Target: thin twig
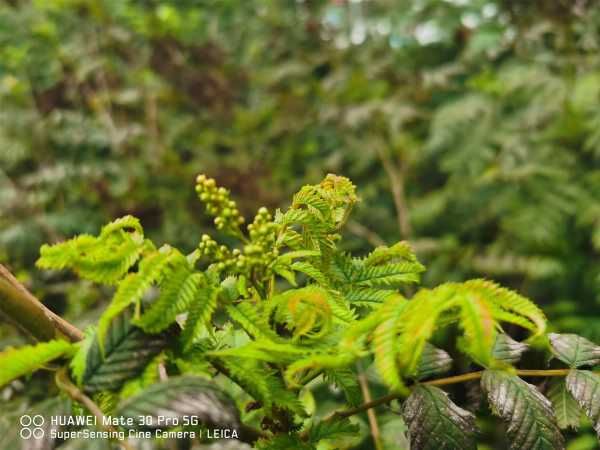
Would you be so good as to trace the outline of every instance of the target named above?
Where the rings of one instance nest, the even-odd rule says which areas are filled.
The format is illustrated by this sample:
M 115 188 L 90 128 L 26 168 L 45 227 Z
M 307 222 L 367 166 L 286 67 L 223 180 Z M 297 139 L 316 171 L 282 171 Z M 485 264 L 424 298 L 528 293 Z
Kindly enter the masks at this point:
M 96 418 L 96 423 L 98 427 L 106 431 L 110 432 L 114 435 L 118 436 L 114 427 L 104 424 L 105 416 L 97 404 L 72 383 L 68 376 L 66 368 L 63 368 L 56 373 L 55 378 L 56 385 L 72 399 L 84 405 Z M 134 450 L 133 448 L 126 439 L 119 439 L 119 444 L 127 450 Z
M 392 393 L 365 403 L 356 407 L 345 410 L 335 411 L 325 418 L 324 421 L 329 421 L 349 417 L 361 413 L 390 402 L 404 397 L 404 394 Z M 473 380 L 480 379 L 484 371 L 477 371 L 468 373 L 429 381 L 421 383 L 422 385 L 441 386 L 460 383 Z M 571 369 L 551 369 L 549 370 L 516 370 L 516 375 L 523 377 L 559 377 L 568 375 Z
M 367 415 L 374 445 L 376 450 L 383 450 L 380 431 L 375 413 L 373 409 L 367 410 Z M 372 400 L 365 371 L 360 361 L 358 361 L 357 364 L 358 376 L 358 380 L 364 400 L 368 403 L 372 401 Z
M 361 224 L 353 220 L 349 220 L 346 225 L 347 229 L 352 233 L 357 236 L 363 238 L 370 244 L 375 247 L 385 245 L 385 241 L 381 237 L 380 235 Z
M 399 230 L 401 234 L 401 238 L 406 239 L 410 236 L 412 230 L 409 218 L 408 208 L 405 193 L 404 168 L 400 165 L 394 162 L 383 148 L 377 147 L 377 153 L 385 171 L 390 181 L 396 211 Z

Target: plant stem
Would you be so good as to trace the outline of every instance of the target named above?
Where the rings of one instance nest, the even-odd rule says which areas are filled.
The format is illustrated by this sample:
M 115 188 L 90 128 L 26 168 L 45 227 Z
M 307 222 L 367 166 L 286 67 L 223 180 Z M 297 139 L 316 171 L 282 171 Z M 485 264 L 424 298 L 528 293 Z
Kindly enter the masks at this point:
M 376 450 L 383 450 L 380 431 L 375 413 L 373 409 L 368 409 L 367 413 L 369 424 L 374 445 Z M 360 361 L 358 361 L 357 364 L 358 376 L 358 380 L 362 393 L 365 402 L 370 402 L 372 400 L 365 371 Z
M 397 221 L 402 239 L 408 239 L 411 233 L 412 229 L 410 222 L 405 192 L 404 169 L 403 165 L 393 161 L 386 149 L 377 146 L 377 153 L 390 182 L 392 190 L 395 207 L 397 215 Z
M 0 264 L 0 315 L 6 317 L 20 329 L 37 340 L 44 341 L 62 337 L 74 342 L 83 339 L 84 335 L 79 329 L 57 315 L 45 306 L 26 289 L 4 266 Z
M 55 378 L 56 385 L 72 399 L 84 405 L 96 418 L 98 427 L 107 431 L 114 432 L 115 430 L 112 426 L 108 425 L 109 426 L 104 425 L 105 416 L 99 407 L 93 401 L 71 382 L 68 376 L 66 366 L 56 373 Z M 127 440 L 119 440 L 119 444 L 126 450 L 134 450 Z
M 392 393 L 365 403 L 356 407 L 345 410 L 335 411 L 325 418 L 323 421 L 329 421 L 349 417 L 369 410 L 376 407 L 404 397 L 404 394 Z M 480 379 L 484 371 L 477 371 L 464 374 L 427 381 L 419 384 L 424 385 L 437 386 L 441 386 L 460 383 L 473 380 Z M 523 377 L 559 377 L 568 375 L 571 369 L 550 369 L 548 370 L 516 370 L 516 375 Z

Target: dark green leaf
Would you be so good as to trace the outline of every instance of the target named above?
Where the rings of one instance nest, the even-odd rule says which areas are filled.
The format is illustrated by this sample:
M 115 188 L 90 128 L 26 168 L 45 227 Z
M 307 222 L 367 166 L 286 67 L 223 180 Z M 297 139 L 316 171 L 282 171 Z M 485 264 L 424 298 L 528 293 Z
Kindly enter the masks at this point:
M 567 364 L 572 368 L 576 368 L 584 366 L 591 366 L 600 363 L 600 347 L 588 340 L 575 334 L 558 334 L 552 333 L 548 335 L 553 352 L 557 358 Z
M 555 378 L 550 381 L 550 384 L 546 395 L 551 402 L 554 409 L 558 425 L 562 429 L 570 428 L 577 429 L 580 423 L 582 412 L 578 404 L 566 387 L 565 379 L 561 378 Z
M 156 335 L 148 335 L 138 328 L 131 324 L 131 314 L 128 310 L 114 318 L 107 331 L 104 342 L 104 357 L 102 353 L 96 335 L 87 353 L 85 370 L 82 379 L 84 389 L 88 392 L 95 392 L 103 390 L 115 390 L 121 387 L 125 381 L 138 375 L 152 358 L 167 346 L 168 339 L 166 334 Z
M 494 359 L 510 364 L 516 364 L 520 359 L 522 354 L 528 349 L 528 345 L 517 341 L 513 339 L 508 335 L 504 334 L 498 334 L 492 352 Z
M 239 424 L 239 415 L 234 402 L 222 391 L 216 385 L 205 379 L 193 376 L 181 376 L 171 378 L 164 382 L 155 384 L 146 389 L 135 396 L 128 399 L 118 408 L 118 415 L 131 418 L 137 423 L 139 416 L 150 416 L 153 420 L 148 424 L 150 428 L 159 427 L 158 415 L 182 419 L 183 416 L 196 416 L 205 426 L 229 427 L 236 428 Z
M 527 383 L 516 376 L 506 372 L 495 370 L 486 370 L 482 377 L 481 384 L 491 406 L 493 412 L 501 417 L 508 425 L 507 431 L 511 450 L 564 450 L 564 440 L 557 425 L 550 401 L 543 396 L 535 386 Z
M 417 368 L 416 377 L 418 379 L 423 379 L 428 378 L 434 375 L 446 373 L 452 368 L 452 359 L 447 352 L 428 343 L 425 343 L 420 362 Z
M 566 379 L 566 386 L 568 390 L 583 409 L 590 420 L 600 439 L 600 376 L 590 371 L 578 370 L 571 370 Z
M 477 431 L 475 424 L 475 417 L 469 412 L 459 407 L 450 400 L 448 394 L 439 388 L 432 386 L 419 385 L 413 389 L 411 394 L 403 405 L 402 414 L 407 426 L 412 450 L 476 450 L 475 436 Z

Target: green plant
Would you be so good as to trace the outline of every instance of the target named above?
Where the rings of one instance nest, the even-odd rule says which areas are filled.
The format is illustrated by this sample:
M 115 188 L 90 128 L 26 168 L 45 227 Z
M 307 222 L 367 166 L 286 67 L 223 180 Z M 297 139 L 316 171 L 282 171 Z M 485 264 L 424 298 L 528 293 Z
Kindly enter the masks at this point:
M 71 269 L 81 278 L 116 287 L 114 296 L 95 327 L 87 328 L 84 339 L 75 343 L 57 340 L 0 353 L 0 382 L 4 383 L 57 361 L 55 382 L 59 389 L 74 401 L 72 412 L 87 410 L 96 416 L 110 437 L 121 428 L 164 429 L 157 412 L 172 419 L 177 432 L 228 429 L 231 436 L 264 450 L 346 448 L 343 439 L 359 432 L 350 417 L 398 400 L 413 449 L 476 449 L 475 413 L 455 404 L 441 387 L 477 381 L 493 412 L 504 420 L 512 449 L 564 449 L 560 428 L 577 427 L 583 411 L 600 434 L 600 375 L 584 368 L 600 364 L 600 347 L 577 335 L 547 333 L 545 315 L 533 302 L 486 279 L 447 283 L 409 295 L 424 269 L 405 242 L 378 247 L 364 257 L 354 257 L 340 250 L 341 231 L 358 199 L 353 184 L 346 178 L 329 174 L 320 184 L 304 186 L 294 197 L 289 209 L 272 214 L 263 207 L 247 227 L 228 191 L 202 175 L 197 178 L 197 190 L 223 239 L 236 238 L 237 244 L 224 245 L 204 234 L 196 250 L 186 255 L 166 244 L 157 249 L 135 217 L 125 216 L 103 227 L 98 236 L 81 235 L 67 241 L 41 248 L 40 269 Z M 326 415 L 317 414 L 305 398 L 318 378 L 340 389 L 347 405 Z M 388 394 L 366 403 L 360 396 L 358 363 L 372 363 Z M 544 356 L 541 369 L 519 368 L 520 355 L 529 351 Z M 441 333 L 445 337 L 457 335 L 456 348 L 440 349 L 433 344 Z M 546 394 L 522 378 L 547 379 Z M 530 335 L 520 343 L 507 334 L 509 329 Z M 104 416 L 133 420 L 128 424 L 103 420 Z M 460 373 L 440 378 L 454 368 Z M 199 423 L 188 423 L 190 415 L 197 418 Z M 120 445 L 129 447 L 125 436 Z M 467 370 L 473 364 L 482 370 Z M 457 354 L 455 364 L 449 352 Z

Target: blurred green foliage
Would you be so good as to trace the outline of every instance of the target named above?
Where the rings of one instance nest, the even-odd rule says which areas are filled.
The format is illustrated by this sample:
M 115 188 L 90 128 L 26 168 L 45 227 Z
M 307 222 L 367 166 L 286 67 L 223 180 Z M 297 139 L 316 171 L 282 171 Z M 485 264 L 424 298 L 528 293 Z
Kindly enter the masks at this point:
M 261 205 L 278 206 L 303 184 L 317 182 L 329 171 L 352 177 L 363 200 L 350 226 L 352 250 L 361 251 L 369 244 L 408 239 L 426 266 L 425 285 L 480 276 L 497 280 L 542 304 L 555 327 L 600 338 L 600 7 L 593 0 L 413 0 L 409 1 L 277 0 L 271 2 L 223 0 L 6 0 L 0 3 L 0 257 L 51 306 L 83 326 L 108 295 L 63 275 L 43 275 L 32 268 L 40 245 L 98 229 L 105 222 L 128 213 L 140 218 L 150 237 L 159 245 L 167 241 L 188 252 L 196 246 L 208 223 L 195 199 L 192 183 L 197 172 L 209 173 L 236 195 L 244 215 Z M 594 448 L 582 437 L 572 442 L 572 449 Z M 3 346 L 15 340 L 11 331 L 3 331 Z

